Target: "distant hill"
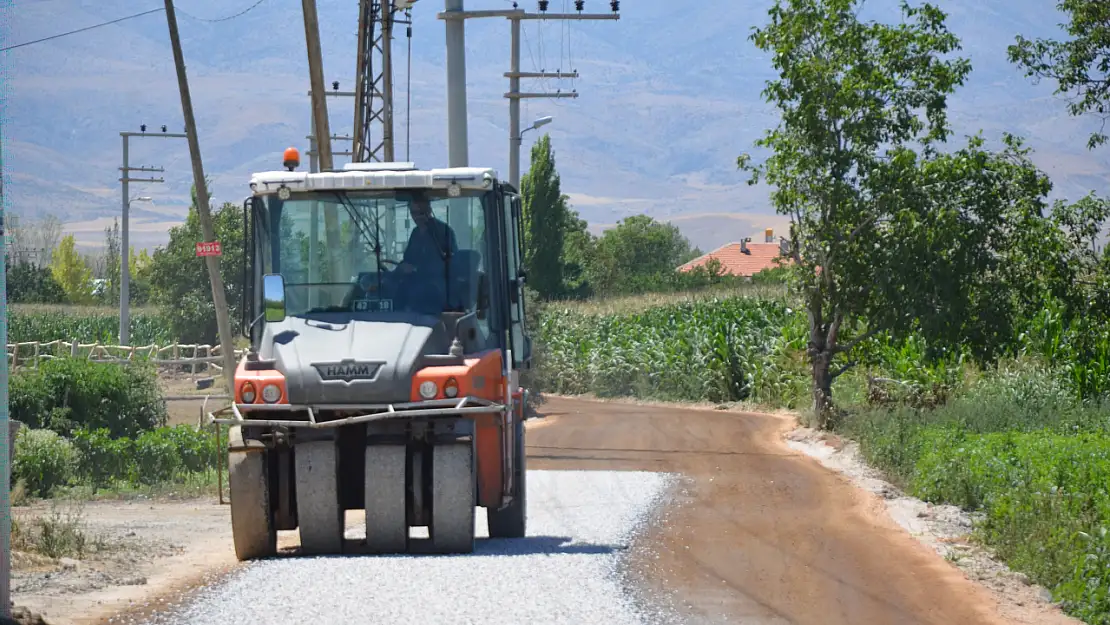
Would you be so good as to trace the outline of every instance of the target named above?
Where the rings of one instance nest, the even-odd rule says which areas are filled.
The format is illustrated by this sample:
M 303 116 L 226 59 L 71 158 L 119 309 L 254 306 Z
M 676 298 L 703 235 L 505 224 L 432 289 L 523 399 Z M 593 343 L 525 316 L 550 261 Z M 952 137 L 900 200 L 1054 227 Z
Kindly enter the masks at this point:
M 579 99 L 525 101 L 524 120 L 552 114 L 551 134 L 564 190 L 595 229 L 637 212 L 672 220 L 704 251 L 773 226 L 780 232 L 785 221 L 767 208 L 766 189 L 747 187 L 734 162 L 775 119 L 759 95 L 772 68 L 747 38 L 751 28 L 765 22 L 770 0 L 689 3 L 686 7 L 665 0 L 625 0 L 619 22 L 534 22 L 525 24 L 524 70 L 578 69 L 580 80 L 524 82 L 533 89 L 578 89 Z M 120 130 L 167 124 L 178 133 L 183 127 L 164 14 L 155 14 L 0 54 L 4 160 L 11 211 L 24 215 L 55 211 L 85 244 L 101 242 L 103 227 L 119 212 Z M 215 201 L 242 201 L 250 171 L 279 167 L 280 152 L 290 144 L 306 150 L 309 125 L 308 78 L 300 4 L 289 0 L 266 0 L 240 17 L 217 23 L 195 19 L 227 17 L 249 7 L 255 0 L 179 0 L 179 18 L 206 170 L 212 178 Z M 1057 195 L 1076 197 L 1089 191 L 1110 192 L 1110 148 L 1088 152 L 1084 143 L 1094 121 L 1071 119 L 1049 84 L 1033 85 L 1005 59 L 1005 49 L 1017 33 L 1033 36 L 1054 35 L 1062 17 L 1050 3 L 1028 0 L 939 1 L 974 64 L 972 78 L 950 103 L 957 132 L 984 131 L 993 140 L 1005 129 L 1026 136 L 1037 152 L 1036 161 L 1054 177 Z M 470 162 L 490 164 L 507 174 L 507 115 L 508 23 L 497 18 L 467 23 Z M 443 3 L 425 0 L 415 6 L 412 67 L 411 158 L 424 168 L 445 162 L 444 26 L 434 16 Z M 184 216 L 191 176 L 184 140 L 133 140 L 131 163 L 166 167 L 165 185 L 132 185 L 133 194 L 153 195 L 155 203 L 136 210 L 132 237 L 138 246 L 163 243 L 168 226 Z M 17 0 L 0 22 L 0 39 L 6 42 L 28 41 L 160 6 L 154 0 Z M 318 0 L 327 80 L 353 86 L 357 3 L 352 0 Z M 402 29 L 396 43 L 398 155 L 405 156 L 405 42 Z M 338 134 L 350 133 L 351 101 L 332 98 L 332 130 Z M 468 0 L 467 8 L 509 8 L 509 0 Z M 895 18 L 895 2 L 871 3 L 867 11 Z M 608 2 L 586 0 L 587 11 L 608 11 Z M 552 10 L 572 9 L 570 0 L 554 0 Z M 526 134 L 525 161 L 535 132 Z

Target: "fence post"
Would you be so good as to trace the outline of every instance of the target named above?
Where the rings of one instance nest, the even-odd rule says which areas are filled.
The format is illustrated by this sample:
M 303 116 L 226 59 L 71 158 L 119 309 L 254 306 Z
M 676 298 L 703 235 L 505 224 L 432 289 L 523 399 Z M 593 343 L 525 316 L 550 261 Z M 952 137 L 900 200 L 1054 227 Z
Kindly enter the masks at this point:
M 77 339 L 73 339 L 71 343 L 71 347 L 70 351 L 71 353 L 71 357 L 76 358 L 79 352 L 79 343 Z

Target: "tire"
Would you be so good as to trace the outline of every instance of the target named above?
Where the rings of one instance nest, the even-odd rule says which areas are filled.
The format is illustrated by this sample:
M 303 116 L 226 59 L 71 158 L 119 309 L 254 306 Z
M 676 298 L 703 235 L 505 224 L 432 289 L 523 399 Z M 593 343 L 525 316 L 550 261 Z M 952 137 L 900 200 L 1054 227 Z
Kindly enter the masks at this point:
M 513 450 L 515 491 L 511 503 L 503 509 L 498 510 L 491 508 L 487 508 L 487 521 L 490 538 L 523 538 L 526 533 L 526 484 L 527 474 L 526 470 L 525 429 L 523 420 L 518 419 L 514 425 L 514 441 Z
M 473 439 L 465 443 L 450 443 L 433 447 L 431 522 L 430 533 L 433 552 L 441 554 L 472 553 L 474 548 L 476 471 Z
M 295 447 L 295 475 L 297 499 L 297 513 L 302 553 L 318 555 L 343 553 L 344 511 L 339 503 L 338 462 L 339 447 L 333 440 L 298 443 Z
M 408 529 L 406 513 L 406 445 L 369 445 L 366 449 L 364 468 L 365 484 L 366 546 L 371 553 L 405 553 L 408 543 Z
M 276 554 L 276 533 L 270 504 L 266 449 L 261 441 L 253 440 L 244 441 L 241 426 L 233 426 L 229 431 L 228 459 L 231 519 L 234 547 L 238 561 L 244 561 L 268 557 Z

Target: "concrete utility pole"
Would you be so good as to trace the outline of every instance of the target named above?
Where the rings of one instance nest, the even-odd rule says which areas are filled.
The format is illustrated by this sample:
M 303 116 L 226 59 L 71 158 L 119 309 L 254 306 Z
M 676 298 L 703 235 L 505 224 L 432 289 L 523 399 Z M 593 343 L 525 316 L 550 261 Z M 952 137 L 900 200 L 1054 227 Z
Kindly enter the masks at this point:
M 446 51 L 448 126 L 448 167 L 468 167 L 468 144 L 465 45 L 465 13 L 463 7 L 463 0 L 445 0 L 445 12 L 440 14 L 440 19 L 447 19 L 446 28 Z
M 5 346 L 5 357 L 0 365 L 0 618 L 11 618 L 10 581 L 11 559 L 11 504 L 10 499 L 11 447 L 14 442 L 10 435 L 9 394 L 9 368 L 6 349 L 8 336 L 8 320 L 6 278 L 7 232 L 4 222 L 6 212 L 3 182 L 2 149 L 0 147 L 0 340 Z
M 198 214 L 205 242 L 214 242 L 216 238 L 209 209 L 209 199 L 187 78 L 174 7 L 173 0 L 164 0 L 168 26 L 173 51 L 188 142 L 196 191 Z M 223 371 L 229 393 L 234 393 L 234 377 L 236 362 L 225 289 L 219 270 L 219 259 L 215 256 L 206 256 L 205 259 L 211 282 L 220 343 L 224 361 Z
M 510 71 L 503 74 L 510 80 L 509 91 L 503 96 L 509 100 L 509 182 L 519 190 L 521 136 L 520 121 L 520 100 L 538 98 L 578 98 L 577 90 L 568 93 L 520 92 L 520 78 L 578 78 L 578 72 L 520 72 L 520 42 L 521 20 L 619 20 L 619 2 L 611 1 L 612 14 L 556 13 L 530 13 L 521 9 L 470 11 L 463 11 L 463 0 L 446 0 L 446 10 L 436 17 L 446 20 L 448 65 L 448 105 L 449 143 L 457 139 L 463 143 L 459 149 L 463 164 L 457 165 L 452 161 L 451 166 L 466 166 L 466 97 L 465 68 L 458 70 L 453 69 L 452 58 L 459 67 L 465 66 L 463 24 L 466 19 L 500 17 L 507 18 L 511 23 L 510 58 Z M 457 148 L 449 146 L 451 158 L 455 158 Z M 455 105 L 460 111 L 452 108 L 452 103 L 461 99 Z
M 120 131 L 122 145 L 121 188 L 122 213 L 120 295 L 120 308 L 119 341 L 120 345 L 129 345 L 129 330 L 130 326 L 129 311 L 129 293 L 130 277 L 129 254 L 130 250 L 129 235 L 129 210 L 132 199 L 129 195 L 129 182 L 164 183 L 164 178 L 130 178 L 130 172 L 146 172 L 161 173 L 165 170 L 160 167 L 129 167 L 129 137 L 187 138 L 186 134 L 165 132 L 166 126 L 162 126 L 163 133 L 147 133 L 144 124 L 139 132 Z

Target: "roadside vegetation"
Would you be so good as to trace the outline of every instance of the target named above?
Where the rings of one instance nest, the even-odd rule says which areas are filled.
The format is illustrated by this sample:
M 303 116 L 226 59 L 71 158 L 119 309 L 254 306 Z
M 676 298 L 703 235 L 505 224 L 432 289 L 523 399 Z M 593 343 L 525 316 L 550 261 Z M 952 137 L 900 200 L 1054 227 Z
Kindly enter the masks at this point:
M 947 101 L 972 71 L 942 12 L 928 5 L 905 7 L 900 25 L 859 21 L 854 0 L 779 0 L 751 39 L 774 59 L 775 78 L 767 83 L 766 98 L 780 113 L 780 123 L 759 141 L 763 163 L 741 155 L 736 165 L 772 187 L 772 205 L 792 220 L 787 263 L 747 279 L 728 275 L 718 263 L 685 273 L 674 268 L 702 254 L 674 226 L 638 214 L 595 237 L 563 195 L 549 136 L 537 141 L 523 184 L 529 325 L 534 335 L 534 366 L 523 378 L 532 391 L 795 409 L 811 424 L 857 439 L 867 459 L 910 493 L 929 502 L 954 504 L 976 513 L 975 536 L 1013 567 L 1051 590 L 1067 611 L 1091 624 L 1110 624 L 1110 274 L 1110 201 L 1093 195 L 1049 202 L 1052 183 L 1017 136 L 971 137 L 950 146 Z M 11 416 L 27 425 L 16 443 L 13 477 L 21 498 L 111 495 L 166 487 L 186 491 L 213 485 L 218 451 L 210 431 L 168 426 L 154 372 L 139 362 L 124 366 L 60 358 L 14 372 L 11 382 Z M 109 231 L 109 256 L 100 264 L 79 257 L 66 237 L 46 247 L 54 251 L 50 261 L 9 263 L 13 306 L 8 341 L 113 341 L 119 321 L 112 309 L 119 252 Z M 217 343 L 206 275 L 191 246 L 198 239 L 195 209 L 162 250 L 135 257 L 137 303 L 148 307 L 131 315 L 133 343 Z M 1078 116 L 1110 106 L 1106 4 L 1095 0 L 1064 0 L 1068 42 L 1018 40 L 1008 54 L 1029 75 L 1057 80 L 1061 94 L 1081 95 L 1068 110 Z M 234 326 L 240 319 L 241 208 L 225 204 L 217 219 Z M 86 288 L 93 274 L 107 281 L 102 296 Z M 1095 133 L 1088 144 L 1096 150 L 1105 138 Z

